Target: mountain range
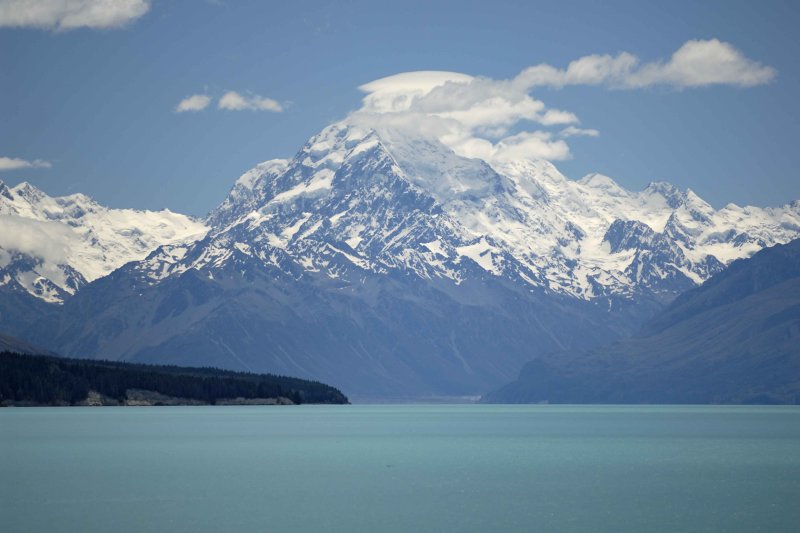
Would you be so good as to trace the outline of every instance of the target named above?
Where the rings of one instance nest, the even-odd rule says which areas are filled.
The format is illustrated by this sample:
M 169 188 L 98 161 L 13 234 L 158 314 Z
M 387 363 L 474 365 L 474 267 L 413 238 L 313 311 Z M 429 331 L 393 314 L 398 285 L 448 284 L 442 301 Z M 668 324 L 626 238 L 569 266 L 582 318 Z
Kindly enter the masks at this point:
M 202 237 L 207 229 L 201 221 L 165 210 L 159 212 L 106 208 L 81 193 L 53 198 L 26 181 L 10 188 L 0 181 L 0 256 L 0 285 L 27 293 L 47 303 L 62 303 L 87 283 L 106 275 L 129 261 L 142 259 L 157 246 L 170 243 L 190 242 Z
M 765 249 L 748 259 L 739 260 L 701 286 L 681 294 L 664 310 L 646 324 L 637 334 L 609 345 L 579 353 L 553 353 L 538 357 L 524 367 L 517 380 L 485 396 L 483 401 L 502 403 L 530 403 L 543 402 L 568 403 L 800 403 L 800 239 Z
M 488 161 L 460 156 L 433 138 L 405 135 L 401 130 L 339 122 L 314 135 L 292 159 L 265 161 L 240 177 L 222 203 L 201 221 L 174 213 L 106 209 L 81 194 L 53 199 L 27 184 L 0 190 L 0 331 L 69 356 L 110 358 L 127 361 L 201 365 L 294 375 L 330 382 L 352 397 L 476 396 L 511 380 L 527 361 L 552 351 L 585 351 L 632 334 L 679 295 L 700 285 L 734 261 L 800 236 L 800 201 L 775 208 L 727 206 L 717 211 L 694 193 L 659 181 L 636 193 L 623 189 L 610 178 L 595 173 L 576 181 L 566 178 L 548 161 L 527 159 Z

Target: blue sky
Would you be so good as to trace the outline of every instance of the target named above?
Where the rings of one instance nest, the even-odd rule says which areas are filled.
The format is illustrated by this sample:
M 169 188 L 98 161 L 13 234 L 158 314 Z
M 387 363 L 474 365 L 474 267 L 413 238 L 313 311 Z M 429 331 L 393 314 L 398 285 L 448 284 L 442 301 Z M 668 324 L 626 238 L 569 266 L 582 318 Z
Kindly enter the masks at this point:
M 0 0 L 0 158 L 6 158 L 0 177 L 10 185 L 26 179 L 53 195 L 83 192 L 112 207 L 164 208 L 201 216 L 219 203 L 241 172 L 266 159 L 292 156 L 309 136 L 360 107 L 363 96 L 358 87 L 373 80 L 408 71 L 443 70 L 500 80 L 513 79 L 528 67 L 545 64 L 564 70 L 571 61 L 594 54 L 632 53 L 642 63 L 662 65 L 687 42 L 717 40 L 733 48 L 762 77 L 751 83 L 714 83 L 698 86 L 683 82 L 641 83 L 635 88 L 627 81 L 568 84 L 541 83 L 529 87 L 532 99 L 575 116 L 580 122 L 536 127 L 557 139 L 566 126 L 599 132 L 597 136 L 577 135 L 562 139 L 570 153 L 557 155 L 555 165 L 571 178 L 594 172 L 606 173 L 627 188 L 640 189 L 653 179 L 691 188 L 718 208 L 726 203 L 776 205 L 800 198 L 800 152 L 796 147 L 800 132 L 797 96 L 800 92 L 800 46 L 796 37 L 800 8 L 793 2 L 412 2 L 306 2 L 127 0 L 127 11 L 99 20 L 51 17 L 21 17 L 19 0 Z M 176 113 L 176 106 L 189 95 L 208 95 L 211 101 L 203 111 Z M 233 90 L 241 99 L 228 99 L 229 107 L 266 107 L 270 109 L 219 109 L 220 98 Z M 56 6 L 84 0 L 50 0 Z

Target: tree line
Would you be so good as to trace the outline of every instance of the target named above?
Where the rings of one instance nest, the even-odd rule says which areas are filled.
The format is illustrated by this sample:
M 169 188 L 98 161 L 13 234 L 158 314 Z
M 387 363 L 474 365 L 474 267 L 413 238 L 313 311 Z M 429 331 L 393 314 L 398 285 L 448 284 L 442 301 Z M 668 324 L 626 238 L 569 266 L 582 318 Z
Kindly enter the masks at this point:
M 293 403 L 326 403 L 337 404 L 348 403 L 347 399 L 338 389 L 319 382 L 269 374 L 258 374 L 229 371 L 213 368 L 198 368 L 65 358 L 22 354 L 0 351 L 0 403 L 19 402 L 53 405 L 73 405 L 86 400 L 90 390 L 119 401 L 125 401 L 128 389 L 139 389 L 156 392 L 163 395 L 214 404 L 219 400 L 240 398 L 249 399 L 289 398 Z

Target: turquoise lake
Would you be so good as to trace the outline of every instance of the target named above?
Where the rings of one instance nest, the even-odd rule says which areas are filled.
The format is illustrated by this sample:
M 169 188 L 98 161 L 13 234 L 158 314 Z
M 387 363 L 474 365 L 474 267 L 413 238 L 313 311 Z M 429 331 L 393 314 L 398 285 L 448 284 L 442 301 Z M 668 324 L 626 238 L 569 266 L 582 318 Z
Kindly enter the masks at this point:
M 476 531 L 642 532 L 647 531 L 787 532 L 800 530 L 800 407 L 603 406 L 357 405 L 277 407 L 35 408 L 0 409 L 0 517 L 3 531 L 363 531 L 367 532 Z

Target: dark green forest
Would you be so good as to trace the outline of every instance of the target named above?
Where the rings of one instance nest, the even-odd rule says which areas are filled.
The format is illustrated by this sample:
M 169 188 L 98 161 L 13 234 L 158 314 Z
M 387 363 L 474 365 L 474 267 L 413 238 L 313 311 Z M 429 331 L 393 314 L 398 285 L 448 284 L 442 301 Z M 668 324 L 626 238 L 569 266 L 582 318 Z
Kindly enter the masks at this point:
M 226 399 L 270 399 L 287 398 L 295 404 L 309 403 L 320 404 L 345 404 L 349 401 L 339 390 L 319 382 L 268 374 L 257 374 L 229 371 L 213 368 L 195 368 L 153 365 L 20 354 L 5 351 L 0 353 L 0 405 L 24 402 L 47 405 L 74 405 L 87 399 L 90 390 L 124 403 L 129 389 L 152 391 L 167 396 L 213 404 Z

